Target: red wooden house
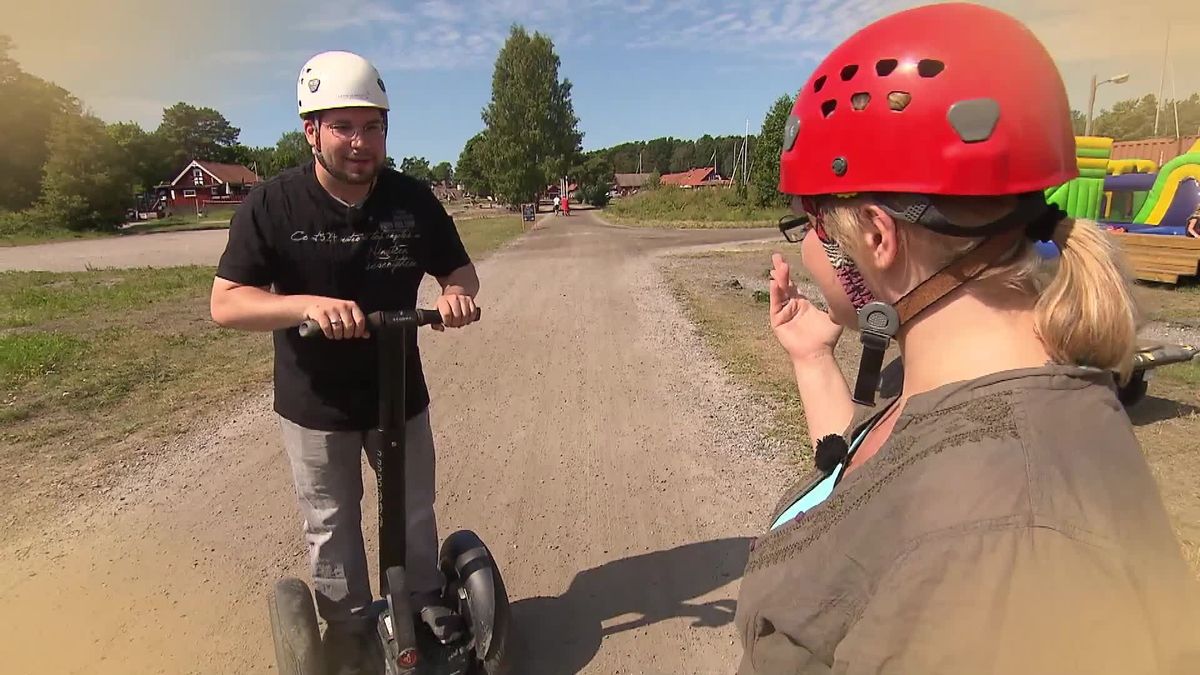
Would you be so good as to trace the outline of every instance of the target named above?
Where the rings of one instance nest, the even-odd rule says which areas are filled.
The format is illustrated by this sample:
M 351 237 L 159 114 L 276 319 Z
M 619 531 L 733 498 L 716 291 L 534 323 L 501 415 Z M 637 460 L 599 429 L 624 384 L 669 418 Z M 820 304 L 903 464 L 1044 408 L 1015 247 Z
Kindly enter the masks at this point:
M 161 206 L 168 212 L 190 212 L 201 211 L 219 206 L 238 204 L 261 179 L 254 171 L 240 164 L 226 164 L 193 159 L 170 183 L 163 183 L 155 187 Z
M 661 185 L 675 185 L 686 189 L 704 187 L 712 187 L 728 185 L 731 181 L 723 178 L 717 173 L 715 167 L 702 167 L 679 173 L 663 174 L 660 178 Z

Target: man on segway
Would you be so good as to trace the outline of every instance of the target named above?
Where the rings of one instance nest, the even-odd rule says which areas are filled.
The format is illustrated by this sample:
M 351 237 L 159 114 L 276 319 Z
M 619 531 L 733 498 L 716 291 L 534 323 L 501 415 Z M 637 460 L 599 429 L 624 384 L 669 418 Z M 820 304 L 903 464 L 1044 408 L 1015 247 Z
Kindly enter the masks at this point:
M 284 171 L 251 192 L 231 220 L 227 247 L 220 260 L 211 296 L 211 318 L 224 327 L 273 332 L 275 403 L 305 530 L 318 611 L 327 624 L 324 641 L 332 672 L 354 672 L 366 651 L 373 626 L 361 616 L 373 599 L 361 527 L 361 459 L 367 432 L 377 424 L 377 357 L 365 316 L 373 311 L 415 308 L 419 284 L 426 273 L 436 277 L 443 291 L 436 304 L 445 327 L 461 327 L 473 322 L 479 279 L 453 222 L 428 186 L 385 166 L 389 103 L 384 83 L 375 67 L 359 55 L 334 50 L 316 55 L 303 66 L 297 81 L 298 110 L 314 159 L 303 166 Z M 435 451 L 428 410 L 430 401 L 416 345 L 411 344 L 406 367 L 406 444 L 407 576 L 414 610 L 440 641 L 451 639 L 459 623 L 442 602 L 435 512 Z M 327 340 L 304 340 L 294 328 L 306 319 L 318 322 Z

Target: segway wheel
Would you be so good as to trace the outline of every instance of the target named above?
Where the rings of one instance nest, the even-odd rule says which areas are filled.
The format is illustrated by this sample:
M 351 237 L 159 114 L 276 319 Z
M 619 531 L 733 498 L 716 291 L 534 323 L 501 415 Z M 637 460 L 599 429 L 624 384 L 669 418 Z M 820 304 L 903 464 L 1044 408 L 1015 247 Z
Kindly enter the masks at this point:
M 507 649 L 511 619 L 511 612 L 505 586 L 498 567 L 488 548 L 475 533 L 461 529 L 448 537 L 442 545 L 440 556 L 440 566 L 452 592 L 464 591 L 460 609 L 469 624 L 474 645 L 476 671 L 492 675 L 503 675 L 510 672 Z
M 277 581 L 268 596 L 269 613 L 277 665 L 280 675 L 324 675 L 320 635 L 313 598 L 306 584 L 297 578 L 287 578 Z

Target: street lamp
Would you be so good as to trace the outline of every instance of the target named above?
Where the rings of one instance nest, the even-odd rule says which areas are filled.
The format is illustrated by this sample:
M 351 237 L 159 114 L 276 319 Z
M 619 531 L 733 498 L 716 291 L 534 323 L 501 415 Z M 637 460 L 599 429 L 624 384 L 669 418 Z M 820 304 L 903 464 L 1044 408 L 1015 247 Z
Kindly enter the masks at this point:
M 1119 84 L 1127 82 L 1130 77 L 1128 73 L 1125 73 L 1097 82 L 1096 74 L 1092 76 L 1089 104 L 1084 136 L 1090 136 L 1092 132 L 1093 115 L 1096 92 L 1099 86 L 1106 83 L 1110 83 Z

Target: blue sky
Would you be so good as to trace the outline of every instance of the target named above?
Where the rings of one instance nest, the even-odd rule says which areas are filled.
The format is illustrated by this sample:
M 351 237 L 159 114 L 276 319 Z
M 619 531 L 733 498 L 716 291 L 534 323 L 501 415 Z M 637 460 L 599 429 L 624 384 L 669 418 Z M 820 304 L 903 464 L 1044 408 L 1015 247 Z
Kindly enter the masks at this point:
M 157 125 L 163 107 L 181 100 L 218 109 L 240 130 L 243 144 L 272 145 L 283 132 L 299 128 L 294 108 L 294 77 L 307 56 L 326 49 L 350 49 L 373 59 L 383 72 L 394 107 L 389 154 L 455 162 L 465 140 L 484 127 L 479 114 L 490 97 L 492 64 L 513 22 L 550 35 L 561 58 L 560 76 L 570 78 L 585 149 L 668 135 L 689 139 L 705 134 L 737 134 L 756 131 L 771 101 L 800 87 L 825 51 L 866 23 L 896 9 L 920 3 L 897 0 L 775 0 L 711 2 L 692 0 L 204 0 L 116 0 L 76 4 L 78 0 L 0 0 L 1 28 L 16 41 L 16 57 L 27 71 L 62 84 L 106 121 L 132 120 L 151 130 Z M 1117 99 L 1158 92 L 1168 18 L 1172 29 L 1171 57 L 1179 72 L 1168 71 L 1167 96 L 1173 83 L 1181 97 L 1200 88 L 1200 74 L 1187 65 L 1200 62 L 1200 20 L 1193 4 L 1178 0 L 1138 3 L 1110 0 L 989 0 L 982 3 L 1008 11 L 1022 19 L 1045 41 L 1060 65 L 1075 108 L 1086 107 L 1089 76 L 1130 72 L 1130 83 L 1101 87 L 1096 111 Z

